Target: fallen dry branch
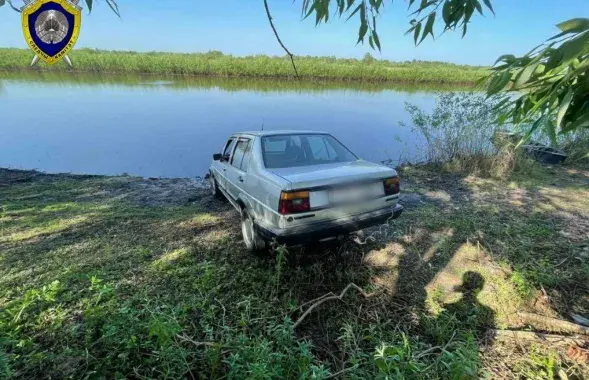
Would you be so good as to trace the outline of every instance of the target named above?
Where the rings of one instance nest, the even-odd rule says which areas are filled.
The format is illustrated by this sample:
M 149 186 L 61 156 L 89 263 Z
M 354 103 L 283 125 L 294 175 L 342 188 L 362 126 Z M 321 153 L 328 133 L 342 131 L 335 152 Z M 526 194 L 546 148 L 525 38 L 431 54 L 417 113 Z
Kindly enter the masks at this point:
M 548 343 L 552 345 L 575 346 L 581 346 L 589 342 L 588 338 L 582 335 L 577 335 L 567 336 L 552 334 L 548 334 L 529 331 L 503 330 L 490 329 L 489 332 L 489 337 L 497 341 L 503 342 L 508 341 L 520 343 L 535 343 L 544 344 Z
M 357 369 L 357 367 L 355 364 L 354 366 L 347 368 L 335 373 L 324 378 L 325 380 L 330 379 L 336 378 L 344 374 L 353 370 Z
M 334 292 L 330 292 L 328 293 L 323 295 L 307 302 L 306 302 L 298 307 L 295 311 L 302 311 L 303 308 L 308 305 L 311 304 L 315 303 L 327 297 L 331 296 L 335 296 L 336 295 L 332 293 Z
M 580 334 L 589 335 L 589 327 L 582 326 L 571 322 L 554 318 L 544 316 L 536 314 L 523 312 L 519 312 L 518 315 L 522 323 L 537 326 L 539 325 L 541 329 L 549 331 L 557 331 L 573 333 Z
M 319 301 L 318 301 L 310 306 L 293 325 L 293 329 L 296 329 L 302 322 L 311 312 L 311 311 L 325 302 L 331 300 L 336 300 L 336 299 L 341 301 L 349 289 L 353 288 L 355 289 L 366 298 L 373 297 L 374 293 L 367 294 L 364 290 L 355 284 L 350 282 L 345 288 L 339 295 L 333 295 L 329 296 L 319 297 Z
M 181 340 L 192 344 L 198 347 L 203 346 L 207 346 L 212 347 L 217 345 L 218 344 L 214 342 L 204 341 L 195 341 L 192 339 L 186 336 L 186 335 L 179 334 L 178 333 L 177 338 Z

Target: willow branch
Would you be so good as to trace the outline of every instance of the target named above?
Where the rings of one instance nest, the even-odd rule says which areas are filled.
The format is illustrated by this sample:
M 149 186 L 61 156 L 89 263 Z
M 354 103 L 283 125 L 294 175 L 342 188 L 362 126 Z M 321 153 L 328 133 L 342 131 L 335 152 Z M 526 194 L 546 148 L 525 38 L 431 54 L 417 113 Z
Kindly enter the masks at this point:
M 9 0 L 7 1 L 9 5 L 13 10 L 17 12 L 22 13 L 22 11 L 18 8 L 14 6 L 11 0 Z
M 274 25 L 272 16 L 271 15 L 267 0 L 264 0 L 264 4 L 269 23 L 278 42 L 282 48 L 287 54 L 290 58 L 297 79 L 300 80 L 300 79 L 296 65 L 294 61 L 294 56 L 283 43 Z

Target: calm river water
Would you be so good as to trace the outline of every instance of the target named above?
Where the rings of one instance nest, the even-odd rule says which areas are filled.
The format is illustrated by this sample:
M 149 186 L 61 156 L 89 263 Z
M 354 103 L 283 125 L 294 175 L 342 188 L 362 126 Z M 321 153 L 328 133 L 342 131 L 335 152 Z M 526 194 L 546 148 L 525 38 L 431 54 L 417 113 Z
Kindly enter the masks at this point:
M 399 122 L 411 123 L 404 108 L 407 101 L 429 110 L 434 105 L 436 91 L 449 89 L 436 88 L 396 87 L 392 85 L 335 83 L 298 83 L 267 80 L 204 78 L 187 80 L 176 78 L 161 80 L 157 78 L 38 73 L 0 74 L 0 167 L 92 174 L 129 174 L 147 177 L 184 177 L 205 175 L 213 153 L 218 152 L 230 133 L 240 131 L 266 129 L 322 130 L 331 133 L 362 158 L 372 161 L 407 159 L 416 157 L 420 141 L 409 127 L 400 127 Z

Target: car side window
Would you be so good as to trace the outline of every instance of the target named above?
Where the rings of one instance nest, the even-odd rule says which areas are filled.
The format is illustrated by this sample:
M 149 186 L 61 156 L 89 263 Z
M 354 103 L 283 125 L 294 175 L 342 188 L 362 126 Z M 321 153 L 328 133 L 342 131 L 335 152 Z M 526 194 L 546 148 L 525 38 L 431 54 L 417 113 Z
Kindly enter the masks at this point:
M 223 154 L 223 160 L 228 161 L 229 161 L 233 148 L 235 145 L 236 139 L 232 138 L 230 139 L 229 139 L 225 147 Z
M 240 139 L 237 143 L 235 151 L 231 160 L 231 165 L 239 169 L 241 169 L 243 159 L 246 153 L 247 148 L 249 144 L 249 140 L 244 139 Z
M 251 140 L 248 140 L 244 155 L 241 164 L 240 169 L 245 172 L 247 172 L 247 171 L 251 157 L 253 144 Z

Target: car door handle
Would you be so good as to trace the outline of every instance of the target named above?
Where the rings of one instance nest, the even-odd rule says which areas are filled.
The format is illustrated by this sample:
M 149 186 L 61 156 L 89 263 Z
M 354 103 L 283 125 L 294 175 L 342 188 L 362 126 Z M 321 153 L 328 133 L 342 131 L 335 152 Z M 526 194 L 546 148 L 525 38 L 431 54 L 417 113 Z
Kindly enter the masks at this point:
M 242 176 L 239 176 L 238 179 L 240 182 L 244 182 L 244 180 Z

